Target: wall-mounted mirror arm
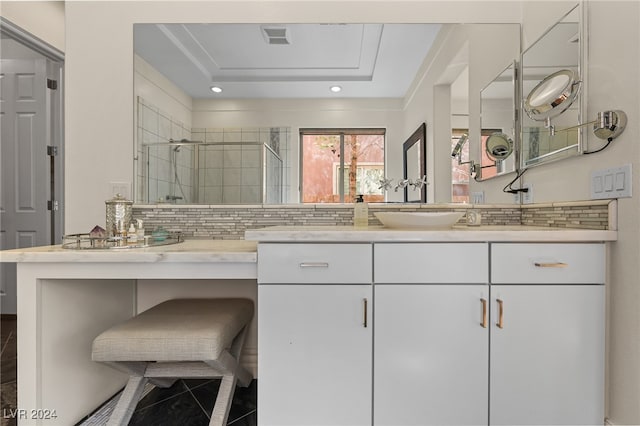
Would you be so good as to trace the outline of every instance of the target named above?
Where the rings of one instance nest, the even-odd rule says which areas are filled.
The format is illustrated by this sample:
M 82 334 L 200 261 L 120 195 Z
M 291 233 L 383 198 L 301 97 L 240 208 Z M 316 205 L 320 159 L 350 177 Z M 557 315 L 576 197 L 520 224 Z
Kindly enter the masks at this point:
M 457 160 L 458 165 L 462 165 L 469 164 L 470 169 L 469 170 L 470 176 L 478 181 L 480 172 L 482 168 L 480 164 L 476 163 L 472 160 L 464 162 L 462 160 L 462 151 L 464 144 L 468 142 L 468 134 L 463 134 L 459 139 L 454 148 L 451 154 L 451 157 Z
M 611 110 L 607 111 L 602 111 L 597 113 L 597 118 L 594 120 L 558 130 L 554 130 L 552 134 L 571 130 L 593 124 L 593 134 L 600 139 L 608 141 L 605 146 L 593 151 L 584 151 L 583 154 L 592 154 L 603 150 L 608 147 L 611 142 L 623 132 L 626 127 L 627 121 L 627 116 L 625 112 L 620 110 Z
M 597 112 L 597 118 L 594 123 L 593 129 L 594 135 L 600 139 L 607 140 L 607 143 L 602 147 L 596 150 L 590 151 L 584 151 L 583 154 L 591 154 L 599 152 L 607 148 L 612 141 L 623 132 L 626 127 L 627 121 L 627 114 L 620 110 L 614 110 L 610 111 Z

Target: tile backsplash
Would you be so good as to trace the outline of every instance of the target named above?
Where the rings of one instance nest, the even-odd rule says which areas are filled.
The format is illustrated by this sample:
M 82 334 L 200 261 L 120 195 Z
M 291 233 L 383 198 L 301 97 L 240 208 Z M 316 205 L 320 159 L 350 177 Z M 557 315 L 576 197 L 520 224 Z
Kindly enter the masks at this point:
M 349 226 L 353 224 L 353 204 L 307 204 L 285 205 L 176 205 L 160 204 L 158 205 L 134 205 L 133 212 L 134 218 L 143 220 L 148 232 L 156 227 L 161 226 L 171 231 L 180 231 L 187 238 L 243 239 L 245 230 L 279 225 L 296 226 L 320 226 L 324 225 Z M 419 204 L 369 204 L 369 224 L 374 227 L 381 224 L 373 214 L 378 211 L 418 211 L 423 212 L 475 210 L 481 213 L 483 225 L 523 225 L 607 230 L 615 227 L 615 201 L 607 200 L 598 200 L 585 202 L 524 205 L 472 205 L 450 204 L 439 205 Z M 464 217 L 459 223 L 465 224 Z

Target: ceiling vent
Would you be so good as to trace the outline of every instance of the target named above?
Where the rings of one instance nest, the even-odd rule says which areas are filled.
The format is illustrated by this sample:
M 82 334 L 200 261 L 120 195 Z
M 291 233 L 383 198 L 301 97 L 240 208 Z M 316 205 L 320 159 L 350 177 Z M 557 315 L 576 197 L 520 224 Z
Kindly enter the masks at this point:
M 261 27 L 263 35 L 266 42 L 271 45 L 287 45 L 291 44 L 290 33 L 287 27 L 265 26 Z

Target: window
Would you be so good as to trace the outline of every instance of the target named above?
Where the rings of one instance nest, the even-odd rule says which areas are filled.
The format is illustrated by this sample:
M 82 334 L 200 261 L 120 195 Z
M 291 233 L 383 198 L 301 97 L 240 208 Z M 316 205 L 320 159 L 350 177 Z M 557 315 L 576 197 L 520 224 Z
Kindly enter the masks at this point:
M 303 203 L 344 202 L 353 202 L 358 194 L 363 194 L 366 202 L 377 202 L 384 201 L 384 193 L 379 184 L 384 175 L 384 155 L 385 129 L 300 129 L 301 149 L 301 191 Z

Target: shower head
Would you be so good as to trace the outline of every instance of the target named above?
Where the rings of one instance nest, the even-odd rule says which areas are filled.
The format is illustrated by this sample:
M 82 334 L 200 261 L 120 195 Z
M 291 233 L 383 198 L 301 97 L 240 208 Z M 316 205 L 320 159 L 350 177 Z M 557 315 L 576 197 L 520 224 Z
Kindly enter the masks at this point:
M 173 149 L 174 152 L 179 152 L 180 149 L 182 145 L 191 144 L 201 144 L 204 142 L 200 141 L 189 140 L 185 138 L 184 138 L 180 140 L 169 139 L 169 143 L 172 144 L 176 144 Z

